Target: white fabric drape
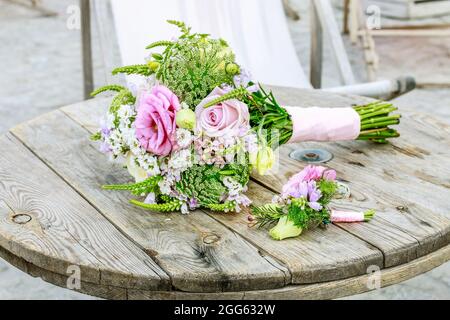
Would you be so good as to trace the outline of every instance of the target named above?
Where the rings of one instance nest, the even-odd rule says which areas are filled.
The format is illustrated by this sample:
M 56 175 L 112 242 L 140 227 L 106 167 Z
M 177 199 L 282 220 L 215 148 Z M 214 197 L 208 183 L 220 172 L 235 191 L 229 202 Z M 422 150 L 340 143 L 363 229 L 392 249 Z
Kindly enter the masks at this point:
M 182 20 L 192 27 L 195 32 L 208 33 L 215 37 L 224 38 L 232 47 L 237 57 L 238 63 L 251 72 L 254 79 L 262 83 L 274 85 L 304 88 L 311 87 L 298 60 L 288 29 L 282 5 L 280 0 L 112 0 L 112 9 L 123 65 L 143 63 L 144 58 L 150 53 L 144 48 L 153 41 L 170 39 L 178 34 L 176 27 L 166 23 L 167 19 Z

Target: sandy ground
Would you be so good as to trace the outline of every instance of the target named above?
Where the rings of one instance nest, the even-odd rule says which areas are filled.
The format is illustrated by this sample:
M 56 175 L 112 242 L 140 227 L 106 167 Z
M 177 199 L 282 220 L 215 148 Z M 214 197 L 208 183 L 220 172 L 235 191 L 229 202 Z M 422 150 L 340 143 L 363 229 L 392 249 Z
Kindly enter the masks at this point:
M 45 17 L 40 13 L 12 4 L 5 0 L 0 0 L 0 60 L 4 67 L 0 76 L 0 133 L 5 132 L 14 125 L 64 105 L 82 100 L 82 86 L 79 30 L 69 30 L 66 25 L 68 7 L 79 2 L 75 0 L 43 0 L 43 5 L 59 14 L 54 17 Z M 450 42 L 442 39 L 401 39 L 384 38 L 376 40 L 381 62 L 379 78 L 393 78 L 400 75 L 413 74 L 420 83 L 450 84 Z M 448 263 L 425 274 L 400 284 L 352 297 L 347 299 L 450 299 L 450 264 Z M 90 299 L 94 298 L 48 284 L 41 280 L 30 277 L 0 259 L 0 299 Z M 431 113 L 450 124 L 450 88 L 439 89 L 419 89 L 393 101 L 402 108 L 411 108 Z M 307 2 L 300 0 L 290 0 L 300 13 L 301 21 L 289 21 L 289 26 L 299 58 L 307 72 L 309 63 L 309 39 Z M 345 38 L 349 55 L 358 80 L 364 82 L 366 77 L 360 47 L 350 45 Z M 338 77 L 330 51 L 325 51 L 324 86 L 338 85 Z M 102 83 L 104 70 L 96 51 L 95 67 L 96 83 Z M 336 13 L 340 18 L 341 14 L 337 9 Z

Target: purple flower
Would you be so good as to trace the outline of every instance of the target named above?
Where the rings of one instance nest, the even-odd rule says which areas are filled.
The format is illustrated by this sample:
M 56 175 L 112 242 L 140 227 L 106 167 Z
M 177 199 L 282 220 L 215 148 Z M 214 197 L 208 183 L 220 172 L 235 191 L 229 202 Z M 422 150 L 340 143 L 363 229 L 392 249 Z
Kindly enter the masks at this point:
M 310 181 L 312 182 L 308 182 L 308 200 L 312 202 L 316 202 L 320 199 L 321 195 L 321 191 L 317 188 L 315 181 Z
M 109 144 L 105 141 L 100 144 L 99 151 L 103 153 L 108 153 L 112 151 Z
M 101 119 L 100 122 L 100 126 L 101 130 L 100 131 L 103 138 L 104 138 L 109 136 L 111 131 L 108 127 L 105 119 Z
M 233 82 L 236 87 L 240 87 L 241 86 L 245 88 L 251 93 L 255 92 L 259 90 L 259 85 L 255 84 L 249 86 L 249 83 L 252 82 L 251 75 L 248 71 L 242 68 L 241 67 L 241 72 L 240 74 L 233 77 Z
M 308 202 L 308 206 L 314 210 L 316 211 L 320 211 L 322 209 L 322 205 L 320 203 L 316 202 Z
M 145 197 L 144 203 L 149 204 L 155 204 L 156 202 L 156 197 L 155 193 L 149 193 L 146 198 Z
M 290 178 L 288 182 L 283 186 L 282 194 L 284 197 L 289 196 L 298 197 L 304 195 L 304 191 L 300 192 L 302 182 L 312 182 L 317 181 L 323 178 L 329 180 L 334 180 L 336 177 L 336 171 L 320 166 L 315 166 L 309 165 L 301 171 Z
M 197 208 L 198 204 L 198 203 L 197 199 L 193 198 L 189 199 L 189 203 L 188 201 L 189 207 L 190 209 L 194 209 Z
M 251 76 L 249 72 L 243 68 L 241 68 L 241 73 L 233 77 L 233 81 L 236 87 L 242 86 L 246 88 L 251 80 Z
M 323 174 L 323 178 L 326 180 L 333 181 L 336 179 L 336 171 L 331 169 L 328 169 L 330 170 L 326 170 Z

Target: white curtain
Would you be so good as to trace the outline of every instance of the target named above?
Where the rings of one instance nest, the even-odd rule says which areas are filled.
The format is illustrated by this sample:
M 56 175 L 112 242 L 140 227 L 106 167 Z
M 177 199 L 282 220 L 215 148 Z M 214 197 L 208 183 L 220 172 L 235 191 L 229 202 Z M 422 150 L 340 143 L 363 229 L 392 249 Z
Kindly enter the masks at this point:
M 298 60 L 287 26 L 281 0 L 112 0 L 112 7 L 122 60 L 125 65 L 141 63 L 149 53 L 144 48 L 153 41 L 170 39 L 178 34 L 177 28 L 166 23 L 167 19 L 182 20 L 192 27 L 195 32 L 208 33 L 215 37 L 224 38 L 232 47 L 237 57 L 238 63 L 251 72 L 255 80 L 265 84 L 294 87 L 307 88 L 311 87 Z

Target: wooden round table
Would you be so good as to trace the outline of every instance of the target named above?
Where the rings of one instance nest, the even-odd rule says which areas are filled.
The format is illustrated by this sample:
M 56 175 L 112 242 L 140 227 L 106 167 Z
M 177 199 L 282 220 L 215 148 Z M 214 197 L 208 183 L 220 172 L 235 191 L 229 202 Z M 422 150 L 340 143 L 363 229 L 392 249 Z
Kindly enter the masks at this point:
M 279 151 L 279 164 L 277 171 L 265 176 L 253 176 L 247 195 L 256 203 L 270 200 L 291 175 L 302 169 L 306 164 L 288 157 L 291 151 L 300 148 L 324 148 L 335 156 L 327 163 L 351 189 L 350 198 L 333 201 L 335 207 L 359 210 L 373 208 L 378 212 L 370 223 L 338 224 L 306 232 L 300 237 L 279 242 L 270 239 L 266 230 L 248 227 L 246 213 L 222 214 L 199 210 L 188 215 L 152 213 L 128 204 L 130 193 L 101 190 L 100 185 L 130 182 L 130 178 L 121 165 L 106 161 L 107 157 L 99 152 L 97 144 L 90 142 L 89 137 L 98 127 L 98 120 L 108 107 L 109 98 L 100 98 L 62 108 L 15 127 L 0 139 L 0 256 L 31 275 L 41 277 L 48 282 L 95 296 L 114 299 L 262 299 L 329 299 L 359 293 L 400 282 L 441 265 L 450 258 L 450 127 L 427 115 L 402 110 L 401 136 L 390 144 L 378 145 L 360 141 L 332 143 L 306 143 L 282 146 Z M 281 103 L 303 106 L 345 106 L 364 102 L 365 98 L 337 95 L 316 91 L 273 88 Z

